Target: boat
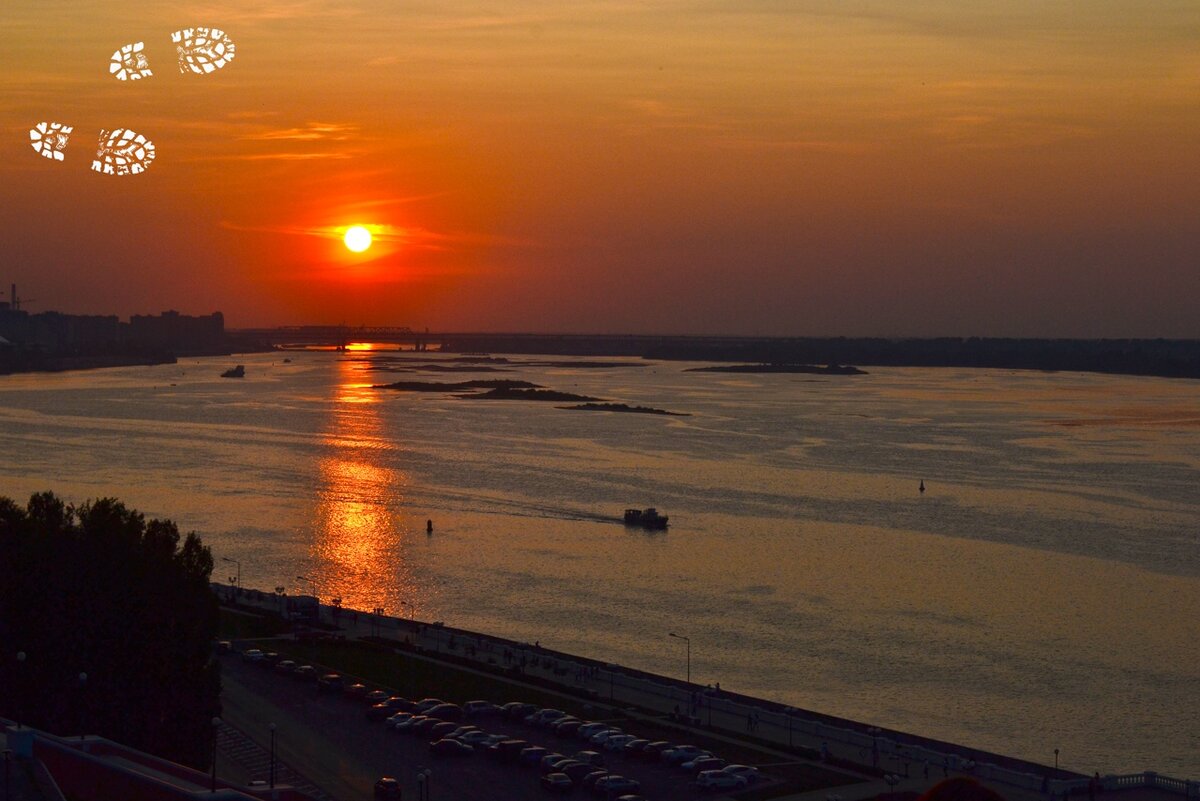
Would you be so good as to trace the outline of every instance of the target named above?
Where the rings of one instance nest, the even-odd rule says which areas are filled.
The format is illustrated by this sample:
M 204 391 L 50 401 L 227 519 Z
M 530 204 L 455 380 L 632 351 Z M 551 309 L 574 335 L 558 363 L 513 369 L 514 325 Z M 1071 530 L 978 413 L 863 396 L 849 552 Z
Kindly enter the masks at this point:
M 240 378 L 244 377 L 245 373 L 244 365 L 237 365 L 237 366 L 221 373 L 221 377 L 230 378 Z
M 668 527 L 668 516 L 659 514 L 655 508 L 645 509 L 626 509 L 624 513 L 624 522 L 626 526 L 639 526 L 647 529 L 664 530 Z

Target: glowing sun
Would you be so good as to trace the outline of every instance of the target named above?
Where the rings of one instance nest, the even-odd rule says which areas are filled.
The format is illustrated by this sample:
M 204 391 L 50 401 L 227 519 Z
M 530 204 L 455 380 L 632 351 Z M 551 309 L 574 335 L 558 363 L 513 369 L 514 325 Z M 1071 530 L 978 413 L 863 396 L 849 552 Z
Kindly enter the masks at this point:
M 365 227 L 356 225 L 349 228 L 345 233 L 343 238 L 346 247 L 353 252 L 362 252 L 368 249 L 372 242 L 372 236 L 369 230 Z

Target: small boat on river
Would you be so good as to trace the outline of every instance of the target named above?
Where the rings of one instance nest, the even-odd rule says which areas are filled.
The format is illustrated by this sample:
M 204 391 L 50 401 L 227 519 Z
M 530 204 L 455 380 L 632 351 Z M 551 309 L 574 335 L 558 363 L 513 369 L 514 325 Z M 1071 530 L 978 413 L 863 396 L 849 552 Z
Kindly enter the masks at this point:
M 245 370 L 244 365 L 236 365 L 238 366 L 225 371 L 221 375 L 221 377 L 230 378 L 243 378 L 245 374 Z
M 668 526 L 668 516 L 659 514 L 655 508 L 645 509 L 626 509 L 624 513 L 624 522 L 626 526 L 639 526 L 643 528 L 655 530 L 665 530 Z

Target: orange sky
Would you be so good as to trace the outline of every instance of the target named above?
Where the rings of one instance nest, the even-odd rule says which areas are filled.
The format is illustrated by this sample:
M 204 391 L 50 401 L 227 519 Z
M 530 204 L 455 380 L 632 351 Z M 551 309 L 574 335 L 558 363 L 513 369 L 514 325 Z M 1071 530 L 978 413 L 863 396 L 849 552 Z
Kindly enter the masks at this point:
M 35 310 L 110 313 L 224 310 L 230 326 L 347 322 L 468 330 L 533 330 L 834 335 L 1200 335 L 1200 3 L 1174 0 L 728 0 L 513 2 L 270 0 L 124 3 L 9 0 L 0 7 L 0 235 L 4 256 L 0 285 L 17 282 Z M 234 62 L 212 76 L 179 75 L 169 33 L 190 24 L 223 27 L 238 45 Z M 158 158 L 142 176 L 106 177 L 87 170 L 100 128 L 129 127 L 155 141 Z M 27 130 L 42 119 L 76 126 L 63 163 L 41 159 L 28 146 Z M 121 84 L 106 71 L 114 49 L 144 39 L 155 77 Z M 377 242 L 365 255 L 351 255 L 336 231 L 355 222 L 374 227 Z

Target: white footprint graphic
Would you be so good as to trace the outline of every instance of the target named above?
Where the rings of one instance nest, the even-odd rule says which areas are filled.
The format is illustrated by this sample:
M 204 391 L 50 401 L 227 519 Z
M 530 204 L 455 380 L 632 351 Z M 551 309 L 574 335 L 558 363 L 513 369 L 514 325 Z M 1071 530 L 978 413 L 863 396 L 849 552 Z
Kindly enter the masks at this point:
M 125 128 L 118 128 L 111 131 L 102 129 L 96 156 L 92 164 L 92 170 L 103 174 L 118 175 L 139 174 L 146 170 L 155 157 L 155 148 L 153 142 L 140 134 Z
M 59 161 L 64 161 L 63 151 L 67 145 L 73 127 L 57 122 L 49 123 L 44 121 L 38 123 L 29 132 L 32 147 L 43 157 Z
M 180 30 L 172 33 L 171 38 L 176 45 L 181 73 L 207 74 L 223 67 L 234 58 L 236 49 L 234 43 L 225 32 L 219 29 L 206 27 L 194 27 Z
M 110 60 L 109 71 L 119 80 L 136 80 L 147 77 L 151 77 L 153 73 L 149 66 L 149 62 L 144 52 L 144 42 L 130 43 L 116 50 Z

